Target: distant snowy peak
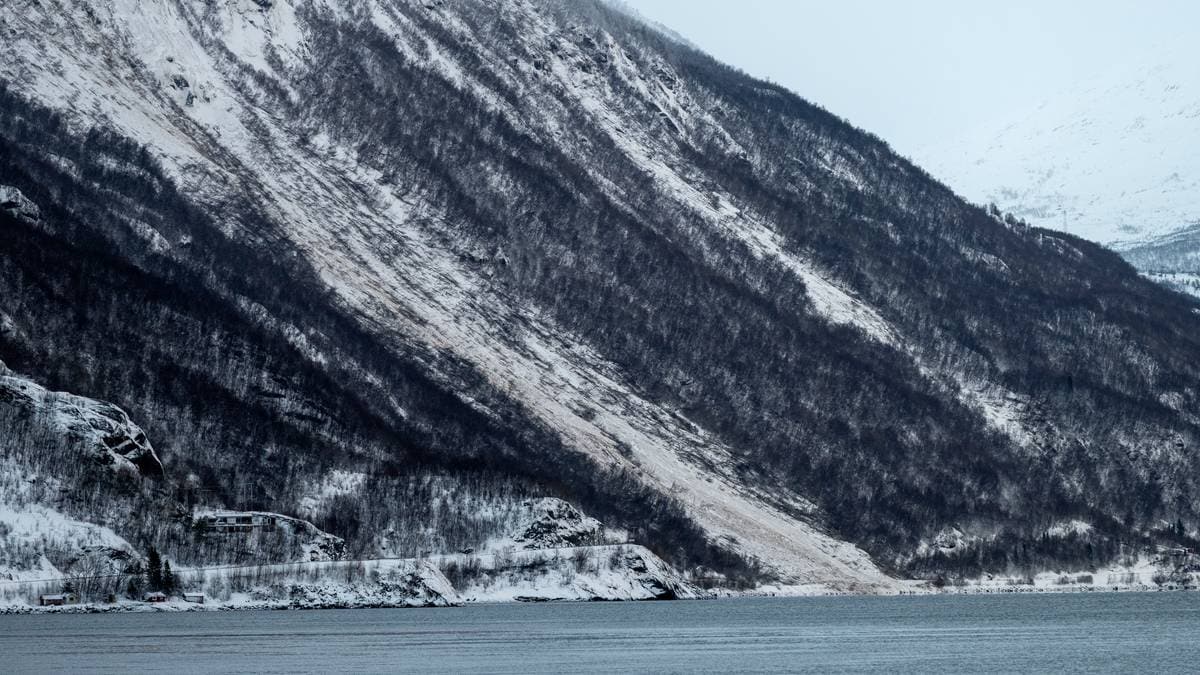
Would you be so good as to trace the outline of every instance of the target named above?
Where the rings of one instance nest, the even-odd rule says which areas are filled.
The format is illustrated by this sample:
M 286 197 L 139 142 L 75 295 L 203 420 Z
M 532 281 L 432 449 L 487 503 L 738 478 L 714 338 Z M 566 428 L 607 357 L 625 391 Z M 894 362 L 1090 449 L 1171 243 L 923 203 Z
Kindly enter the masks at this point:
M 1200 136 L 1200 53 L 1177 52 L 1160 56 L 1148 64 L 1131 66 L 1102 79 L 1067 90 L 1019 118 L 982 127 L 963 138 L 954 138 L 919 151 L 915 159 L 960 194 L 979 203 L 993 203 L 1035 225 L 1056 229 L 1101 242 L 1139 240 L 1200 222 Z

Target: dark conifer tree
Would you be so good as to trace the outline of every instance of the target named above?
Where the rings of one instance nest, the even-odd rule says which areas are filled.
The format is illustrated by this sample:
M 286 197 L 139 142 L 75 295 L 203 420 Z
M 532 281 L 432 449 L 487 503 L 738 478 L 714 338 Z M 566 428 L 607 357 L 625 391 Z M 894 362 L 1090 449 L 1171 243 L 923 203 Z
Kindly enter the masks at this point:
M 148 551 L 147 558 L 146 580 L 148 588 L 152 591 L 159 591 L 163 589 L 163 583 L 164 579 L 162 561 L 159 553 L 155 547 L 151 546 Z
M 171 569 L 169 561 L 164 561 L 161 574 L 161 591 L 168 594 L 173 593 L 176 589 L 177 583 L 176 578 Z

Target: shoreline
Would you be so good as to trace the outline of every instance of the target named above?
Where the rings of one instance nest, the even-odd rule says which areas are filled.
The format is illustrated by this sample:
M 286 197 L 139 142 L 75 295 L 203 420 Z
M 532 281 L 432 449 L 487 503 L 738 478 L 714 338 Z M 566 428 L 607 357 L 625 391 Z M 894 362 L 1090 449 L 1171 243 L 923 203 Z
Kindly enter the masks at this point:
M 176 600 L 160 603 L 125 601 L 109 604 L 86 603 L 46 607 L 26 605 L 0 605 L 0 616 L 62 614 L 239 612 L 244 611 L 304 611 L 370 609 L 452 609 L 483 605 L 619 603 L 715 601 L 763 598 L 794 599 L 810 599 L 840 597 L 869 598 L 1010 595 L 1124 594 L 1155 593 L 1184 593 L 1200 591 L 1199 588 L 1137 586 L 1109 587 L 1086 586 L 1048 587 L 1010 587 L 1006 586 L 945 589 L 915 589 L 891 593 L 825 592 L 792 593 L 775 591 L 718 592 L 696 596 L 667 599 L 655 598 L 531 598 L 511 600 L 464 599 L 429 602 L 299 603 L 283 601 L 268 601 L 233 604 L 193 603 Z

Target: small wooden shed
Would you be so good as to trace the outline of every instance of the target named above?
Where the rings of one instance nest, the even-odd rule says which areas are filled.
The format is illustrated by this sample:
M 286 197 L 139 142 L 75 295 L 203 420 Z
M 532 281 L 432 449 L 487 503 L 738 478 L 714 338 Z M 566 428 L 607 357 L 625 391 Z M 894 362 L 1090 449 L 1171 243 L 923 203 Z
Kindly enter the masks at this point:
M 69 593 L 47 594 L 42 594 L 39 598 L 39 604 L 42 606 L 60 606 L 70 604 L 76 604 L 78 601 L 78 597 L 75 593 Z
M 167 595 L 160 592 L 148 592 L 144 594 L 143 601 L 150 603 L 162 603 L 167 601 Z
M 185 602 L 199 604 L 204 604 L 206 600 L 205 594 L 201 593 L 184 593 L 183 597 L 184 597 Z

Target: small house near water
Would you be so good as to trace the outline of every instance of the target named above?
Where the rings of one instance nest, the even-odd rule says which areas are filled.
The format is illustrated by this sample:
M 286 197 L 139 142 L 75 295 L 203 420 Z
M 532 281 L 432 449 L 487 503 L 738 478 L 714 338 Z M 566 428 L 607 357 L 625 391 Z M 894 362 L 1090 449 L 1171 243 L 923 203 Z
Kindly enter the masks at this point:
M 60 606 L 78 603 L 78 595 L 68 592 L 67 593 L 49 594 L 42 594 L 39 598 L 39 604 L 42 606 Z

